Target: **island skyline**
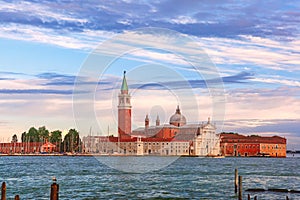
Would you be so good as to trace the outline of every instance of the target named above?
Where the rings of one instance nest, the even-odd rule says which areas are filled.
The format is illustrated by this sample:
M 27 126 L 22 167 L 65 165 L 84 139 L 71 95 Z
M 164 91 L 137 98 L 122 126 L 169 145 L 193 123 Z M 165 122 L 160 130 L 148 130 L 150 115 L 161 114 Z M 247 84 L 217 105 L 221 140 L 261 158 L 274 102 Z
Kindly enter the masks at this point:
M 299 53 L 300 49 L 299 28 L 295 19 L 299 5 L 295 2 L 276 1 L 271 4 L 264 2 L 231 3 L 223 2 L 216 6 L 213 2 L 182 4 L 182 10 L 179 5 L 174 6 L 167 1 L 158 3 L 144 2 L 130 2 L 122 1 L 118 4 L 111 2 L 96 4 L 88 1 L 78 8 L 75 2 L 64 3 L 60 9 L 57 3 L 27 1 L 5 2 L 0 5 L 1 27 L 0 40 L 1 44 L 0 65 L 0 138 L 5 141 L 14 134 L 20 134 L 32 127 L 48 126 L 50 130 L 61 129 L 66 131 L 76 126 L 73 117 L 73 87 L 79 71 L 89 54 L 103 42 L 116 36 L 140 28 L 154 26 L 169 29 L 188 35 L 205 51 L 220 73 L 224 85 L 226 100 L 226 111 L 223 131 L 231 131 L 244 134 L 277 135 L 288 138 L 288 149 L 299 149 L 300 143 L 300 109 Z M 195 107 L 183 107 L 190 121 L 205 121 L 211 114 L 211 100 L 209 92 L 202 84 L 203 80 L 191 73 L 184 63 L 171 53 L 144 49 L 119 60 L 105 77 L 106 84 L 113 86 L 105 90 L 119 90 L 116 85 L 122 78 L 120 71 L 127 70 L 129 74 L 137 66 L 149 63 L 160 63 L 181 74 L 191 83 L 201 110 L 198 117 L 190 115 Z M 136 128 L 143 124 L 145 114 L 149 113 L 151 118 L 161 111 L 161 121 L 166 121 L 178 103 L 164 88 L 148 87 L 141 90 L 132 97 L 135 105 L 133 116 Z M 104 105 L 114 108 L 111 96 L 105 96 L 102 89 L 100 101 Z M 88 84 L 98 84 L 98 80 L 83 77 L 82 82 Z M 128 78 L 129 86 L 134 88 L 138 83 L 133 76 Z M 110 126 L 111 133 L 117 133 L 116 128 L 108 122 L 111 118 L 107 118 L 105 127 Z M 162 78 L 165 82 L 173 82 L 165 74 Z M 84 135 L 90 134 L 88 129 L 78 130 Z M 214 15 L 206 11 L 215 10 Z M 231 12 L 233 5 L 237 10 Z M 186 89 L 179 85 L 175 85 L 181 89 Z M 96 135 L 99 130 L 93 130 Z M 158 42 L 164 38 L 157 38 Z M 270 4 L 273 9 L 269 9 Z

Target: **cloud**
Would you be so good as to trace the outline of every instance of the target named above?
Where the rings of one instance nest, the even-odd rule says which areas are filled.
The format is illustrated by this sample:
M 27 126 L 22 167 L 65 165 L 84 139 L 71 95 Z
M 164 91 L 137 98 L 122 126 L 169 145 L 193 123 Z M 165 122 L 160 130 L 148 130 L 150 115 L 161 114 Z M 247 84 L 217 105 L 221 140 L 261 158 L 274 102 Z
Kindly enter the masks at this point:
M 253 81 L 257 81 L 263 83 L 274 83 L 284 85 L 296 87 L 300 87 L 300 81 L 294 80 L 288 80 L 280 79 L 264 78 L 254 78 Z
M 220 84 L 220 80 L 210 79 L 208 80 L 195 80 L 175 81 L 165 81 L 156 83 L 134 84 L 129 85 L 130 88 L 146 89 L 150 89 L 159 90 L 159 89 L 163 90 L 168 88 L 175 89 L 183 89 L 202 88 L 206 88 L 207 86 L 207 81 L 211 84 Z M 248 80 L 253 78 L 253 74 L 252 74 L 248 72 L 241 72 L 241 73 L 234 75 L 230 76 L 222 77 L 222 83 L 227 84 L 237 83 L 241 84 L 248 83 L 250 82 Z
M 244 83 L 249 82 L 246 80 L 252 79 L 254 78 L 254 74 L 249 72 L 244 71 L 242 72 L 241 72 L 235 75 L 224 77 L 222 79 L 224 83 Z
M 176 24 L 193 24 L 197 23 L 197 20 L 192 18 L 188 16 L 180 16 L 176 18 L 171 20 L 171 22 L 175 23 Z
M 62 30 L 73 32 L 81 32 L 85 30 L 100 31 L 98 30 L 116 33 L 143 27 L 163 27 L 199 37 L 217 37 L 234 38 L 239 35 L 251 35 L 264 38 L 271 37 L 281 40 L 285 37 L 293 38 L 299 34 L 298 22 L 295 17 L 298 13 L 298 5 L 296 1 L 294 4 L 282 1 L 278 2 L 260 2 L 254 1 L 245 3 L 226 1 L 219 2 L 211 1 L 191 2 L 175 1 L 177 2 L 167 0 L 162 2 L 127 1 L 87 1 L 83 3 L 74 2 L 50 1 L 26 1 L 2 2 L 0 9 L 0 22 L 3 24 L 15 24 L 23 26 L 31 25 L 60 32 Z
M 212 38 L 204 38 L 198 39 L 200 47 L 202 46 L 215 63 L 219 64 L 244 65 L 249 65 L 256 66 L 256 68 L 265 68 L 273 70 L 290 71 L 299 71 L 300 61 L 299 56 L 296 52 L 300 50 L 300 40 L 295 38 L 295 41 L 288 41 L 283 43 L 279 42 L 273 40 L 256 37 L 241 36 L 241 39 L 234 39 Z
M 71 95 L 73 94 L 73 90 L 60 90 L 42 89 L 10 89 L 0 89 L 0 94 L 52 94 L 67 95 Z
M 50 94 L 59 95 L 71 95 L 75 92 L 76 93 L 85 93 L 90 91 L 77 90 L 79 91 L 73 91 L 73 87 L 76 76 L 56 73 L 50 73 L 48 72 L 35 75 L 30 75 L 22 73 L 4 72 L 0 74 L 5 77 L 0 79 L 1 83 L 0 90 L 0 94 L 30 94 L 43 94 L 48 95 L 46 94 L 52 95 Z M 60 88 L 56 88 L 51 86 L 60 86 Z M 7 75 L 11 78 L 6 78 Z
M 296 18 L 298 11 L 297 3 L 293 4 L 284 2 L 269 3 L 256 1 L 244 3 L 227 1 L 215 3 L 209 1 L 184 3 L 180 1 L 176 2 L 181 8 L 176 7 L 173 2 L 168 1 L 160 2 L 127 2 L 123 1 L 117 2 L 106 1 L 104 2 L 88 1 L 79 6 L 77 2 L 43 1 L 17 1 L 15 2 L 3 2 L 0 7 L 1 30 L 0 37 L 21 40 L 50 44 L 62 47 L 89 51 L 105 40 L 110 38 L 117 33 L 121 33 L 143 27 L 156 26 L 170 29 L 193 36 L 200 46 L 204 48 L 215 63 L 219 65 L 225 64 L 238 65 L 254 65 L 258 68 L 265 68 L 284 71 L 299 71 L 300 62 L 299 58 L 300 46 L 299 37 L 300 33 Z M 133 52 L 129 58 L 133 60 L 148 62 L 152 60 L 177 65 L 186 65 L 185 61 L 171 54 L 147 51 Z M 127 38 L 111 48 L 125 50 L 134 45 L 138 47 L 138 43 Z M 183 51 L 189 53 L 195 52 L 193 44 Z M 149 38 L 145 37 L 140 42 L 146 44 Z M 157 38 L 157 43 L 163 41 L 166 37 Z M 112 53 L 109 48 L 105 53 Z M 273 9 L 267 9 L 271 4 Z M 232 7 L 237 8 L 232 13 Z M 213 14 L 207 10 L 214 10 Z
M 53 73 L 45 72 L 47 73 L 43 73 L 36 75 L 37 78 L 46 80 L 46 82 L 41 85 L 48 86 L 69 86 L 73 86 L 76 79 L 76 76 L 72 75 L 67 75 L 63 74 Z
M 227 91 L 226 96 L 226 120 L 251 119 L 255 119 L 255 118 L 267 120 L 276 119 L 300 119 L 300 105 L 299 96 L 295 95 L 289 95 L 294 93 L 298 94 L 300 88 L 294 88 L 285 87 L 281 88 L 270 89 L 264 88 L 256 88 L 254 89 L 250 88 L 234 89 Z

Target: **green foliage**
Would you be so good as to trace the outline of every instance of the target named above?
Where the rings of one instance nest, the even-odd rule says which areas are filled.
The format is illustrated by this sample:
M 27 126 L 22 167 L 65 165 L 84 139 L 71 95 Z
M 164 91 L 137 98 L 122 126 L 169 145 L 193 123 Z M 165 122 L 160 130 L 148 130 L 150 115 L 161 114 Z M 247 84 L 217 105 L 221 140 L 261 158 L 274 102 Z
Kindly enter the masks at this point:
M 26 141 L 31 142 L 38 142 L 40 141 L 39 134 L 37 129 L 33 127 L 31 127 L 28 132 Z
M 48 141 L 60 147 L 60 151 L 67 152 L 81 152 L 82 142 L 80 138 L 79 133 L 76 129 L 70 129 L 64 139 L 62 142 L 62 131 L 58 130 L 52 131 L 51 133 L 47 130 L 45 126 L 43 126 L 36 129 L 35 127 L 31 127 L 26 134 L 26 132 L 22 132 L 21 138 L 22 142 L 44 142 Z M 17 135 L 15 134 L 12 139 L 12 142 L 17 140 Z
M 50 139 L 49 141 L 54 144 L 61 143 L 62 141 L 62 131 L 58 130 L 54 130 L 56 131 L 52 131 L 50 135 Z
M 41 126 L 43 127 L 39 127 L 38 132 L 39 140 L 40 142 L 44 142 L 49 141 L 49 132 L 46 128 L 45 126 Z
M 21 141 L 23 142 L 27 142 L 26 136 L 26 132 L 23 132 L 21 136 Z
M 250 135 L 250 137 L 262 137 L 260 136 L 256 134 L 257 135 Z
M 231 132 L 221 132 L 221 134 L 237 134 L 239 133 Z
M 78 131 L 74 129 L 70 129 L 67 134 L 64 138 L 63 144 L 64 152 L 80 152 L 81 150 L 81 140 L 79 136 L 79 132 Z
M 14 143 L 17 143 L 18 142 L 17 135 L 15 133 L 12 137 L 12 141 L 10 142 Z

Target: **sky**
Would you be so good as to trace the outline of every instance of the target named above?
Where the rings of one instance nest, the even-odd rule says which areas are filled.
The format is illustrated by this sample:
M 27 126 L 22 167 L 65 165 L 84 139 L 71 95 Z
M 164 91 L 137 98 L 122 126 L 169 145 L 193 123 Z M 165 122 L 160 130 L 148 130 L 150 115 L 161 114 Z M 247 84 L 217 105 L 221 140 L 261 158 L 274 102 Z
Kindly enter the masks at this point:
M 190 123 L 198 123 L 210 117 L 218 124 L 218 131 L 229 131 L 250 135 L 254 134 L 270 136 L 277 135 L 288 138 L 288 149 L 300 149 L 300 1 L 265 1 L 217 1 L 213 0 L 191 1 L 168 0 L 162 1 L 140 1 L 60 0 L 34 0 L 12 1 L 0 1 L 0 141 L 10 141 L 13 134 L 19 135 L 31 127 L 46 126 L 49 130 L 77 128 L 82 136 L 90 134 L 99 135 L 116 134 L 117 108 L 117 97 L 125 69 L 132 99 L 133 129 L 142 126 L 146 114 L 150 115 L 151 125 L 159 114 L 162 123 L 167 123 L 179 103 L 182 112 Z

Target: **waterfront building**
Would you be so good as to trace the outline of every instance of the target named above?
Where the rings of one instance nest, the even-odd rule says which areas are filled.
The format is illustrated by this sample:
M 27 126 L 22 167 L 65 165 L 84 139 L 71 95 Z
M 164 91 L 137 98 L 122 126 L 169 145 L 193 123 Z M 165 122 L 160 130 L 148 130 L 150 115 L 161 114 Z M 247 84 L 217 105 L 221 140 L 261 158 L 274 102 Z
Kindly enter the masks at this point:
M 51 153 L 57 151 L 56 147 L 57 146 L 53 144 L 47 141 L 47 142 L 42 145 L 41 148 L 41 153 Z
M 286 157 L 286 139 L 282 137 L 276 136 L 269 137 L 257 136 L 258 135 L 247 136 L 238 134 L 222 133 L 221 136 L 221 149 L 222 155 L 227 156 L 259 156 L 282 157 Z
M 89 153 L 110 154 L 141 155 L 150 155 L 179 156 L 183 155 L 200 156 L 216 156 L 220 154 L 220 138 L 218 134 L 216 134 L 216 126 L 212 124 L 210 118 L 206 123 L 192 124 L 187 124 L 186 117 L 182 114 L 179 106 L 177 106 L 175 113 L 170 117 L 169 124 L 160 124 L 159 116 L 157 116 L 154 126 L 150 126 L 150 120 L 147 114 L 145 118 L 145 126 L 132 131 L 131 128 L 131 96 L 130 96 L 126 78 L 126 73 L 124 72 L 122 84 L 120 93 L 118 97 L 118 137 L 92 136 L 83 137 L 84 151 Z
M 54 152 L 59 152 L 57 145 L 55 145 L 49 142 L 45 143 L 41 142 L 12 142 L 10 143 L 0 143 L 0 153 L 5 154 L 23 154 L 38 153 L 45 152 L 49 153 Z

